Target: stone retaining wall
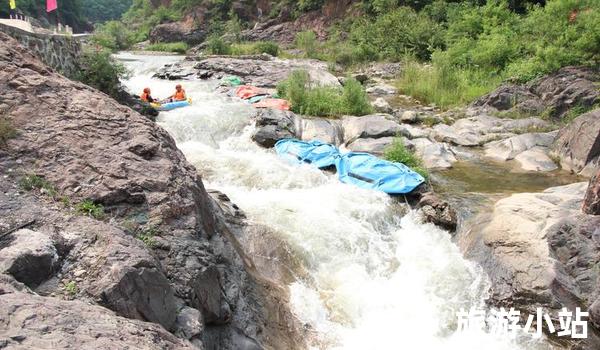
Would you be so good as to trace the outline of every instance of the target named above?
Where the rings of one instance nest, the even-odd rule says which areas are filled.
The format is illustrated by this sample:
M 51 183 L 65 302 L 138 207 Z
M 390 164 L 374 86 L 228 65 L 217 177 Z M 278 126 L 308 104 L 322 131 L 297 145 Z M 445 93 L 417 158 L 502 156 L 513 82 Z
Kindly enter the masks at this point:
M 79 40 L 69 36 L 61 35 L 51 35 L 32 33 L 10 26 L 0 23 L 0 30 L 16 39 L 24 46 L 28 48 L 46 64 L 62 74 L 69 77 L 73 77 L 79 69 L 79 64 L 78 62 L 81 51 L 81 44 Z

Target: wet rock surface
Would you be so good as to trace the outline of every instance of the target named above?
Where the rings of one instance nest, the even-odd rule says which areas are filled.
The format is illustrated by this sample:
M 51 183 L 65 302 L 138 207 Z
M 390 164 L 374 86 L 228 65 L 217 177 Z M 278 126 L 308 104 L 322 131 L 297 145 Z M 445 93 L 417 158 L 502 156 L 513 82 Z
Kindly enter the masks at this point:
M 219 208 L 219 199 L 208 196 L 196 171 L 186 160 L 166 131 L 146 118 L 95 90 L 55 74 L 10 38 L 0 42 L 0 103 L 6 116 L 19 132 L 0 152 L 0 168 L 8 170 L 0 180 L 0 228 L 2 233 L 29 222 L 28 230 L 41 234 L 34 245 L 23 246 L 18 239 L 27 230 L 17 231 L 2 236 L 0 250 L 5 274 L 0 274 L 2 311 L 1 336 L 31 349 L 51 342 L 53 348 L 66 348 L 71 344 L 67 333 L 79 328 L 80 344 L 96 348 L 120 348 L 133 347 L 169 349 L 239 349 L 251 343 L 259 347 L 300 348 L 304 342 L 296 335 L 295 320 L 288 313 L 285 293 L 279 292 L 275 283 L 264 279 L 246 256 L 238 240 L 229 230 L 224 213 Z M 42 257 L 37 274 L 12 268 L 19 265 L 18 256 Z M 44 179 L 44 189 L 34 188 L 30 194 L 16 184 L 28 173 Z M 88 217 L 76 208 L 84 201 L 97 209 L 103 204 L 104 216 Z M 27 282 L 40 296 L 16 294 L 23 289 L 16 281 L 5 283 L 8 277 Z M 204 329 L 193 322 L 190 315 L 200 313 Z M 28 326 L 17 332 L 21 317 L 29 319 Z M 165 328 L 192 341 L 179 340 Z M 283 316 L 277 318 L 270 315 L 275 310 Z M 245 226 L 241 223 L 237 230 L 243 233 Z M 88 339 L 90 332 L 98 335 Z
M 592 272 L 600 258 L 600 246 L 595 237 L 599 234 L 600 220 L 597 216 L 589 216 L 580 212 L 582 198 L 588 183 L 577 183 L 570 185 L 552 188 L 539 193 L 519 193 L 498 201 L 490 214 L 481 214 L 469 229 L 459 231 L 457 242 L 466 257 L 475 260 L 485 269 L 492 281 L 490 303 L 499 306 L 512 307 L 534 314 L 537 306 L 549 310 L 553 319 L 557 319 L 557 313 L 563 306 L 572 310 L 577 306 L 583 305 L 588 309 L 598 296 L 597 274 Z M 599 345 L 597 337 L 593 336 L 587 341 L 595 346 Z

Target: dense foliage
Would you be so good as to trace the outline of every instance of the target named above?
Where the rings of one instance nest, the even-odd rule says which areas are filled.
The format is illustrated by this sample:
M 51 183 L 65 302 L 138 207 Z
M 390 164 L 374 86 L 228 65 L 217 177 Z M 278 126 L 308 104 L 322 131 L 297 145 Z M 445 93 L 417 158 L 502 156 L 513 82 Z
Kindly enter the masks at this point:
M 59 11 L 54 11 L 50 13 L 46 13 L 46 2 L 37 0 L 16 0 L 17 10 L 28 16 L 37 20 L 44 26 L 52 25 L 56 25 L 57 19 L 61 24 L 65 24 L 71 26 L 77 31 L 88 29 L 86 18 L 82 10 L 83 6 L 83 0 L 59 1 Z M 0 8 L 0 18 L 7 18 L 9 13 L 8 1 L 2 1 Z
M 99 23 L 111 20 L 117 20 L 132 6 L 132 0 L 81 0 L 82 6 L 82 14 L 90 21 L 94 23 Z
M 351 115 L 360 116 L 372 113 L 372 109 L 367 96 L 362 86 L 359 82 L 352 78 L 346 79 L 343 89 L 332 87 L 327 87 L 315 85 L 310 79 L 309 74 L 305 71 L 298 70 L 291 73 L 289 78 L 278 85 L 277 89 L 280 96 L 290 101 L 292 110 L 297 113 L 313 116 L 325 116 L 330 117 L 346 115 Z
M 113 97 L 118 98 L 120 91 L 120 78 L 124 77 L 127 72 L 124 66 L 113 59 L 109 50 L 103 49 L 96 49 L 86 48 L 83 53 L 80 61 L 81 67 L 79 74 L 76 78 L 80 81 L 101 91 Z

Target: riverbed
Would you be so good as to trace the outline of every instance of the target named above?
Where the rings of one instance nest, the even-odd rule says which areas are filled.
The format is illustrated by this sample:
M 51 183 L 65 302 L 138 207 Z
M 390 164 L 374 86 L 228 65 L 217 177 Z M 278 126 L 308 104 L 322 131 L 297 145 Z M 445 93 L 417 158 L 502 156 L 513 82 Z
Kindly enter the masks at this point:
M 457 312 L 461 309 L 486 309 L 485 303 L 489 282 L 479 266 L 464 259 L 448 233 L 430 224 L 422 224 L 414 211 L 406 213 L 401 204 L 385 194 L 340 184 L 335 176 L 307 166 L 296 167 L 281 161 L 274 152 L 256 145 L 250 138 L 253 128 L 250 118 L 254 110 L 250 105 L 214 92 L 217 81 L 166 81 L 152 78 L 153 73 L 165 64 L 181 61 L 181 56 L 143 56 L 124 53 L 117 56 L 131 70 L 131 76 L 123 82 L 131 92 L 139 94 L 144 87 L 151 87 L 154 97 L 163 98 L 173 93 L 175 84 L 181 83 L 193 101 L 192 106 L 160 114 L 158 121 L 173 137 L 190 162 L 198 169 L 206 187 L 224 192 L 246 213 L 249 221 L 269 227 L 288 247 L 306 271 L 288 285 L 292 310 L 311 334 L 310 347 L 317 349 L 474 349 L 552 349 L 545 341 L 522 335 L 513 339 L 487 331 L 457 332 Z M 435 175 L 441 182 L 446 181 L 455 192 L 471 193 L 485 199 L 488 193 L 499 195 L 538 187 L 554 185 L 553 180 L 544 178 L 541 185 L 532 177 L 527 186 L 504 184 L 505 190 L 497 191 L 492 188 L 474 186 L 478 178 L 468 164 Z M 462 184 L 464 190 L 459 190 L 456 183 Z M 488 170 L 480 167 L 483 174 Z

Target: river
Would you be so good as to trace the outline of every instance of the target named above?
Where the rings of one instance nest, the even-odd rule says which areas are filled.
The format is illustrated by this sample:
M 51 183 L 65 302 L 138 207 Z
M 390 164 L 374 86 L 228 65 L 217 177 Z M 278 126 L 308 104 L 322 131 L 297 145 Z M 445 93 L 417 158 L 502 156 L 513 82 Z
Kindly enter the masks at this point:
M 160 114 L 158 123 L 170 132 L 189 161 L 196 166 L 206 186 L 226 193 L 248 215 L 248 220 L 268 226 L 284 241 L 308 273 L 289 285 L 292 310 L 314 335 L 310 345 L 315 349 L 478 349 L 551 349 L 547 343 L 523 336 L 512 339 L 485 331 L 457 332 L 457 311 L 461 308 L 484 308 L 488 282 L 487 277 L 477 265 L 464 259 L 448 233 L 429 224 L 420 224 L 413 212 L 404 215 L 399 205 L 384 194 L 340 184 L 334 176 L 308 167 L 295 167 L 282 162 L 272 150 L 263 149 L 251 141 L 252 126 L 249 118 L 254 109 L 245 103 L 214 93 L 216 82 L 183 81 L 184 88 L 193 99 L 193 106 Z M 140 56 L 124 53 L 118 56 L 133 73 L 124 83 L 128 89 L 139 94 L 144 87 L 150 86 L 155 97 L 167 97 L 178 82 L 150 78 L 160 66 L 182 59 L 175 56 Z

